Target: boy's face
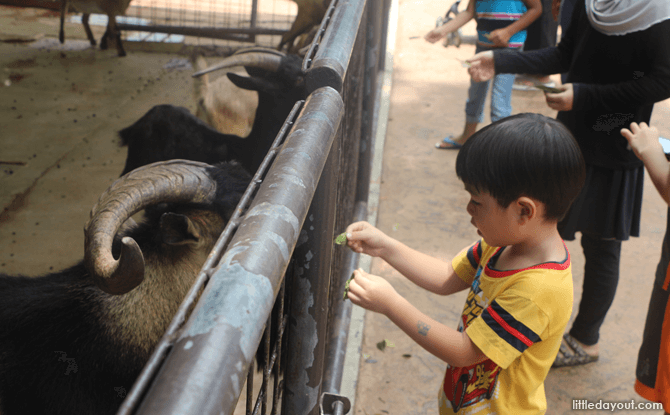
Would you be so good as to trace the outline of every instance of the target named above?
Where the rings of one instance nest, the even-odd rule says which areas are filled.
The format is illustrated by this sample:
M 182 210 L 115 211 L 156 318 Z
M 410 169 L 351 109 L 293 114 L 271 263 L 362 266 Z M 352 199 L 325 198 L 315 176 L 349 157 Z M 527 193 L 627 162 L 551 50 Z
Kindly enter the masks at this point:
M 471 197 L 466 209 L 472 218 L 471 223 L 477 228 L 477 232 L 485 241 L 488 245 L 501 247 L 510 245 L 514 243 L 513 237 L 514 233 L 513 229 L 516 223 L 514 212 L 511 204 L 506 208 L 502 208 L 497 201 L 489 193 L 483 192 L 478 192 L 466 186 L 466 190 L 470 193 Z

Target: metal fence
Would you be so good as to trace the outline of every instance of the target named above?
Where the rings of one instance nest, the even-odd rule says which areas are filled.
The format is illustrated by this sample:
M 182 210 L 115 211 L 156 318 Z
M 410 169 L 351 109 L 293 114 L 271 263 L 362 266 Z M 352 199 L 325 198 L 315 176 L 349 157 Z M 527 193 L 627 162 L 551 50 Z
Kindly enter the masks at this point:
M 390 0 L 333 0 L 303 65 L 310 94 L 306 101 L 296 104 L 189 293 L 156 350 L 119 410 L 119 414 L 233 414 L 246 382 L 246 413 L 319 414 L 343 414 L 349 412 L 349 400 L 339 394 L 352 303 L 342 300 L 343 285 L 357 264 L 358 256 L 346 248 L 333 246 L 333 238 L 351 222 L 367 217 L 367 200 L 380 82 L 388 12 Z M 253 361 L 261 362 L 258 372 Z

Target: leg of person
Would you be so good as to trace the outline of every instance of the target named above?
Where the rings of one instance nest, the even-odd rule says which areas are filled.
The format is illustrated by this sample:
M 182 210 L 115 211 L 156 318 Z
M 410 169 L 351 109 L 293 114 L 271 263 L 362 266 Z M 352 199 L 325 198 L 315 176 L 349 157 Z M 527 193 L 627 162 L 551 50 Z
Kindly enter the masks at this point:
M 598 357 L 598 350 L 599 330 L 614 299 L 619 278 L 619 267 L 621 247 L 621 241 L 615 240 L 605 240 L 596 235 L 582 234 L 581 243 L 584 251 L 585 261 L 583 290 L 577 314 L 569 333 L 564 336 L 564 342 L 553 366 L 555 367 L 580 365 L 596 361 Z
M 494 122 L 512 115 L 512 103 L 511 105 L 512 88 L 514 83 L 515 75 L 513 74 L 498 74 L 494 76 L 492 83 L 491 104 L 491 121 Z
M 445 138 L 440 142 L 436 143 L 435 147 L 439 149 L 460 149 L 470 136 L 476 132 L 478 123 L 483 122 L 483 114 L 485 101 L 487 94 L 490 81 L 480 82 L 475 82 L 471 81 L 468 93 L 468 97 L 465 108 L 466 116 L 466 120 L 462 135 L 457 136 L 449 136 Z
M 556 45 L 558 23 L 553 19 L 552 10 L 552 4 L 553 0 L 541 0 L 542 8 L 542 14 L 533 22 L 527 28 L 527 37 L 523 47 L 525 51 L 538 50 Z M 556 86 L 548 75 L 533 75 L 523 74 L 523 76 L 518 76 L 514 85 L 514 89 L 519 90 L 535 90 L 534 86 L 534 82 L 539 82 L 548 86 Z
M 435 147 L 439 149 L 460 149 L 470 136 L 476 132 L 478 124 L 484 121 L 484 107 L 490 81 L 480 82 L 473 82 L 471 79 L 468 91 L 468 96 L 465 107 L 466 119 L 462 134 L 458 136 L 448 136 L 441 141 L 435 144 Z M 475 52 L 475 54 L 487 49 L 477 46 Z

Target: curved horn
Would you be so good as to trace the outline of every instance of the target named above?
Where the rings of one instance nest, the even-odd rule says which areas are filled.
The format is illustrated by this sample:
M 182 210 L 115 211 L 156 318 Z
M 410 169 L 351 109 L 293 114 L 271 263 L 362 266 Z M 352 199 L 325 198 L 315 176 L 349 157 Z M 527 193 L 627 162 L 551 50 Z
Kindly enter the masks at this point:
M 207 173 L 207 169 L 212 167 L 205 163 L 183 160 L 172 160 L 150 164 L 134 170 L 118 179 L 103 193 L 91 212 L 89 221 L 85 224 L 85 248 L 84 263 L 99 288 L 110 294 L 120 295 L 128 292 L 140 284 L 144 277 L 144 258 L 137 243 L 130 237 L 123 237 L 121 254 L 118 260 L 113 259 L 111 248 L 115 235 L 127 219 L 137 212 L 148 206 L 160 203 L 181 202 L 208 203 L 214 200 L 216 192 L 216 184 Z
M 273 49 L 265 48 L 255 47 L 241 50 L 226 58 L 218 64 L 197 72 L 191 76 L 196 77 L 218 70 L 236 66 L 249 66 L 267 70 L 275 73 L 279 68 L 282 58 L 286 55 Z

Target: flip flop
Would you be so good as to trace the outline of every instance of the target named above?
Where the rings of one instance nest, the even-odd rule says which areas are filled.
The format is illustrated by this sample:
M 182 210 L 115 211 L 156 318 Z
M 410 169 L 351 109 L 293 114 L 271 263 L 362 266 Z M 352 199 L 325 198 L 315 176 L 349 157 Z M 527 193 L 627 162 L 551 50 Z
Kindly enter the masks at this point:
M 566 342 L 568 346 L 562 343 L 560 346 L 558 354 L 552 366 L 555 367 L 577 366 L 586 364 L 597 361 L 599 357 L 598 355 L 591 355 L 585 352 L 578 342 L 574 338 L 568 334 L 564 334 L 563 338 Z
M 435 146 L 437 149 L 448 150 L 456 150 L 460 149 L 463 145 L 451 139 L 451 136 L 445 138 L 440 142 L 436 143 Z M 443 147 L 442 145 L 443 143 L 451 145 L 448 147 Z

